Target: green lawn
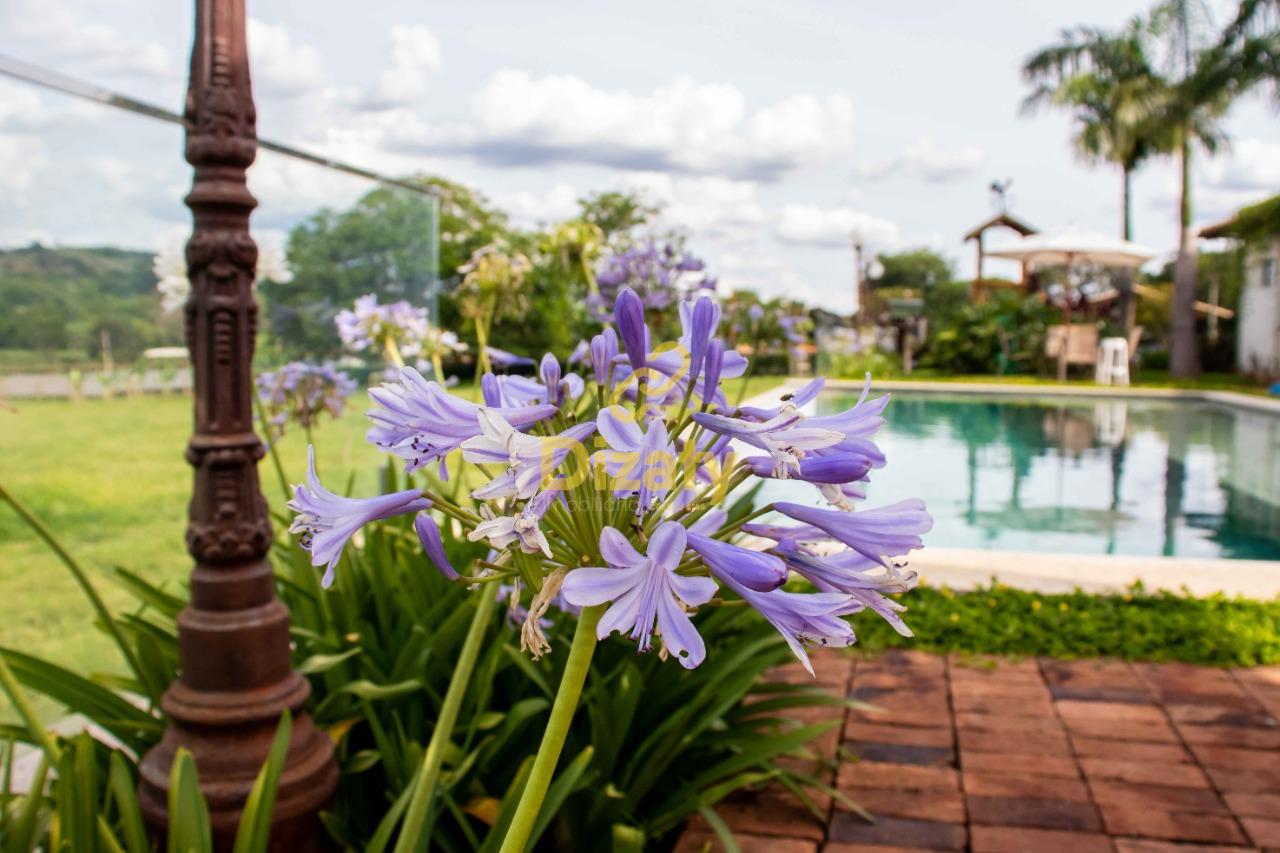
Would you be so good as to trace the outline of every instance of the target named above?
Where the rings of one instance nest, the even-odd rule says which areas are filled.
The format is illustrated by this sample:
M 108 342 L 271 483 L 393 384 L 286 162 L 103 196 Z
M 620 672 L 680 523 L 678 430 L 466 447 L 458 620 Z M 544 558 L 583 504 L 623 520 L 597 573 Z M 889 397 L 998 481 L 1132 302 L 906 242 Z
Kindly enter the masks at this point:
M 182 542 L 192 474 L 182 455 L 191 426 L 191 399 L 176 396 L 82 401 L 12 401 L 10 409 L 0 408 L 0 482 L 52 528 L 71 552 L 90 571 L 111 608 L 130 602 L 100 571 L 118 564 L 155 581 L 167 581 L 176 589 L 191 567 Z M 43 656 L 85 673 L 117 667 L 113 651 L 92 624 L 91 608 L 65 568 L 6 505 L 0 504 L 0 644 Z M 367 399 L 355 402 L 344 418 L 326 422 L 315 431 L 318 466 L 327 484 L 342 491 L 351 472 L 358 474 L 354 493 L 367 493 L 376 487 L 376 468 L 386 457 L 365 443 Z M 296 428 L 278 444 L 291 483 L 301 479 L 305 468 L 305 439 Z M 267 458 L 260 467 L 263 491 L 275 507 L 284 503 L 279 481 Z M 778 376 L 752 378 L 747 395 L 759 393 L 780 383 Z M 729 400 L 737 399 L 737 389 L 730 387 Z

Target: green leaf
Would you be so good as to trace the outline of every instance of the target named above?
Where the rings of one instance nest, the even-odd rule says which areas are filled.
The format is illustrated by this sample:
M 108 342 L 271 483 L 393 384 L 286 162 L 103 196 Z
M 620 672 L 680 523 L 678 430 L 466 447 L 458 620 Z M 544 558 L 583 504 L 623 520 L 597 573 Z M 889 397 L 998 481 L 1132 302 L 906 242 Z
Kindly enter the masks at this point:
M 113 751 L 109 761 L 108 786 L 118 814 L 118 821 L 123 837 L 123 843 L 129 853 L 148 853 L 150 848 L 137 796 L 136 783 L 123 758 L 119 752 Z
M 163 724 L 157 719 L 113 692 L 87 679 L 59 666 L 13 650 L 0 648 L 0 653 L 8 664 L 17 680 L 27 687 L 64 705 L 73 712 L 82 714 L 117 738 L 137 753 L 142 753 L 154 743 L 163 730 Z
M 313 675 L 323 673 L 360 654 L 362 649 L 358 646 L 336 654 L 318 654 L 310 656 L 300 663 L 296 668 L 298 672 L 304 675 Z
M 594 747 L 588 746 L 565 767 L 548 788 L 527 844 L 527 849 L 536 848 L 539 839 L 570 794 L 576 789 L 594 754 Z
M 701 803 L 697 810 L 706 821 L 721 843 L 726 853 L 741 853 L 740 849 L 737 844 L 732 831 L 714 809 Z
M 268 754 L 246 801 L 236 836 L 233 853 L 266 853 L 278 787 L 285 761 L 292 729 L 291 713 L 287 708 L 283 713 Z
M 191 754 L 184 748 L 178 748 L 170 774 L 168 804 L 169 812 L 167 853 L 212 853 L 212 839 L 210 821 L 207 805 L 199 789 L 195 764 Z

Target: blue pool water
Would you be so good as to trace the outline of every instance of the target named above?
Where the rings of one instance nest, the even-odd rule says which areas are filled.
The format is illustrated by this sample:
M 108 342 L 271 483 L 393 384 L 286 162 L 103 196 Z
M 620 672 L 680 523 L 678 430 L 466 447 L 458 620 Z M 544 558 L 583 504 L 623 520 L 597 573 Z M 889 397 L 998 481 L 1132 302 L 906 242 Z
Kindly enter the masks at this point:
M 915 495 L 924 498 L 936 521 L 926 545 L 999 550 L 1280 560 L 1280 417 L 1206 402 L 894 392 L 886 414 L 889 422 L 877 438 L 888 457 L 888 467 L 872 473 L 867 506 L 882 505 Z M 796 482 L 769 482 L 764 498 L 815 501 L 816 490 Z M 828 393 L 815 403 L 819 414 L 847 409 L 857 397 Z

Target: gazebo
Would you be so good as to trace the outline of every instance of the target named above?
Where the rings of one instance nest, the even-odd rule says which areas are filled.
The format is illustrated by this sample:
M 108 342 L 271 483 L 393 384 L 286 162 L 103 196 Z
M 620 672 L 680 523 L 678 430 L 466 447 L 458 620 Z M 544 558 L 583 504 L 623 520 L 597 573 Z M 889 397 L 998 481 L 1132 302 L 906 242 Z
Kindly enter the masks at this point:
M 984 276 L 984 263 L 986 255 L 984 241 L 985 232 L 994 228 L 1006 228 L 1012 230 L 1022 237 L 1037 233 L 1036 229 L 1010 215 L 1006 211 L 1002 211 L 978 225 L 964 235 L 965 242 L 975 241 L 977 250 L 975 275 L 972 283 L 971 296 L 975 301 L 979 299 L 987 285 Z M 1025 289 L 1028 276 L 1026 264 L 1024 264 L 1021 280 L 1022 285 Z

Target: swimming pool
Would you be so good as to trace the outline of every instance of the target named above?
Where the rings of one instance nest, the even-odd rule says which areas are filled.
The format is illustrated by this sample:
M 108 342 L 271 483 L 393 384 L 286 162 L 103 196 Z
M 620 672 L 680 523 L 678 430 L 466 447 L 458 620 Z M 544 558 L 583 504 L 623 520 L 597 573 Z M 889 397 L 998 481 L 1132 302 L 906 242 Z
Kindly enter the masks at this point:
M 959 394 L 894 391 L 878 441 L 888 457 L 888 467 L 872 473 L 866 506 L 878 506 L 913 496 L 924 497 L 936 523 L 925 544 L 944 547 L 1070 553 L 1280 560 L 1280 416 L 1201 400 Z M 763 498 L 814 501 L 814 488 L 803 483 L 770 481 Z M 819 415 L 844 410 L 856 401 L 858 395 L 827 391 L 814 404 Z

